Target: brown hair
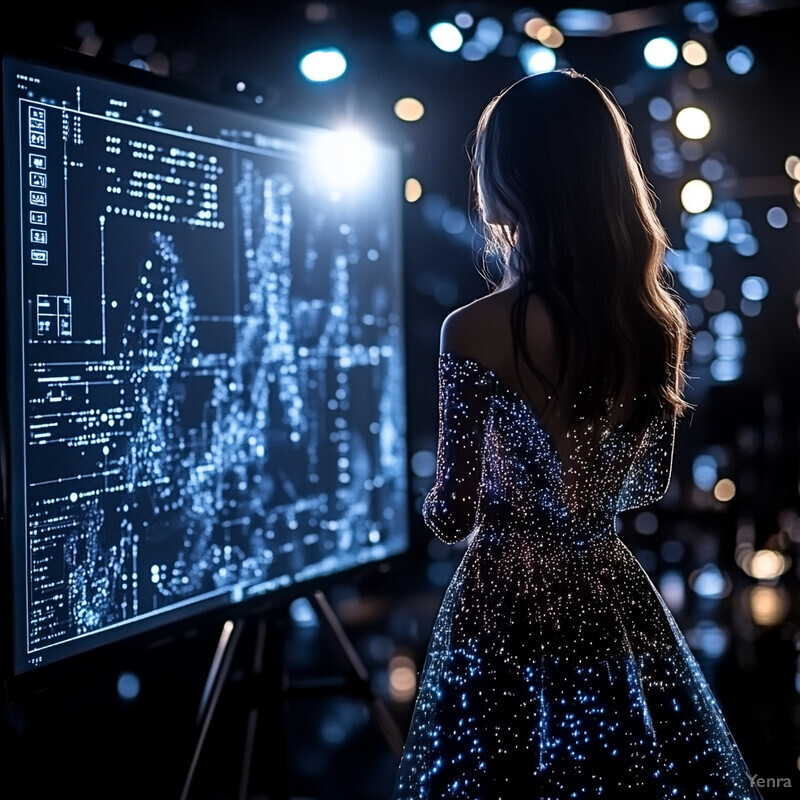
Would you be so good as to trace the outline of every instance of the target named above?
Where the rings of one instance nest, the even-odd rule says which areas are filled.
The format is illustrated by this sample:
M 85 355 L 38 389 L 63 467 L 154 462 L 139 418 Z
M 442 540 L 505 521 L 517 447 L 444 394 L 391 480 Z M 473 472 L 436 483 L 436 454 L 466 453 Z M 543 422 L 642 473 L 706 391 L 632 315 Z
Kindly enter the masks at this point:
M 608 399 L 619 396 L 628 366 L 637 380 L 636 395 L 642 397 L 631 423 L 641 428 L 654 415 L 669 418 L 683 415 L 691 405 L 682 397 L 686 381 L 684 360 L 691 334 L 664 258 L 670 242 L 656 212 L 657 199 L 643 172 L 626 119 L 610 93 L 599 84 L 570 69 L 523 78 L 493 99 L 479 118 L 472 155 L 472 191 L 478 208 L 484 216 L 484 276 L 496 289 L 518 283 L 521 291 L 511 311 L 517 371 L 521 360 L 575 411 L 595 419 L 602 414 Z M 560 374 L 555 384 L 550 383 L 532 361 L 524 328 L 528 302 L 537 293 L 551 309 L 562 344 Z M 486 260 L 495 258 L 501 270 L 501 279 L 492 278 Z M 485 219 L 485 207 L 491 208 L 491 222 Z

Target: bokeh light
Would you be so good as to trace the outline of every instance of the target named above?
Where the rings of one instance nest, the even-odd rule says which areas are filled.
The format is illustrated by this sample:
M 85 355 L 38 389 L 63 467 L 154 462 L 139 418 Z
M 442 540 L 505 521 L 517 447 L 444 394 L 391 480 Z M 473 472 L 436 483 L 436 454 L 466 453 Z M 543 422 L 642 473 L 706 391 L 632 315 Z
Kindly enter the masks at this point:
M 411 177 L 405 181 L 404 196 L 406 201 L 410 203 L 418 202 L 422 195 L 422 183 L 416 178 Z
M 683 187 L 680 196 L 682 206 L 688 213 L 701 213 L 705 211 L 710 207 L 713 200 L 713 192 L 710 185 L 703 180 L 697 179 L 688 181 Z
M 783 574 L 789 567 L 789 561 L 780 551 L 764 548 L 756 550 L 749 551 L 741 561 L 741 567 L 751 577 L 761 580 L 772 580 Z
M 678 53 L 678 49 L 674 41 L 666 37 L 658 37 L 649 41 L 644 48 L 644 57 L 647 64 L 654 69 L 665 69 L 671 67 L 677 59 Z
M 410 702 L 416 694 L 417 678 L 417 672 L 415 663 L 410 657 L 403 655 L 397 655 L 392 658 L 389 664 L 389 691 L 391 699 L 396 702 Z
M 458 27 L 451 23 L 447 22 L 440 22 L 431 26 L 428 33 L 431 40 L 436 47 L 444 52 L 457 52 L 463 43 L 463 36 Z
M 657 96 L 650 99 L 648 106 L 648 110 L 652 118 L 658 121 L 668 121 L 672 116 L 673 111 L 672 106 L 668 100 L 662 97 Z
M 785 591 L 780 588 L 766 585 L 758 585 L 750 588 L 748 595 L 750 610 L 753 620 L 758 626 L 773 626 L 783 622 L 788 612 L 789 604 Z
M 339 49 L 331 47 L 311 51 L 300 60 L 300 71 L 307 79 L 313 82 L 327 82 L 341 77 L 347 69 L 347 62 L 345 56 Z
M 576 36 L 587 35 L 597 35 L 606 33 L 611 29 L 613 22 L 612 17 L 607 13 L 602 11 L 579 8 L 568 8 L 558 12 L 556 16 L 555 21 L 559 28 L 567 34 Z
M 503 38 L 503 26 L 500 21 L 492 17 L 485 17 L 478 22 L 474 37 L 475 41 L 479 43 L 485 48 L 487 52 L 491 52 L 495 50 Z
M 767 221 L 770 226 L 777 229 L 783 229 L 788 223 L 788 216 L 786 211 L 780 207 L 776 206 L 769 209 L 766 215 Z
M 752 52 L 748 47 L 740 46 L 733 49 L 726 54 L 726 62 L 730 70 L 736 74 L 742 75 L 748 73 L 752 68 L 754 64 L 754 57 Z
M 538 39 L 539 31 L 544 27 L 548 26 L 548 22 L 543 18 L 534 16 L 526 21 L 524 25 L 524 31 L 526 35 L 532 39 Z
M 120 698 L 124 701 L 131 701 L 137 698 L 140 692 L 141 684 L 139 677 L 134 672 L 126 671 L 120 674 L 117 681 L 117 692 Z
M 397 12 L 392 16 L 391 21 L 392 27 L 396 35 L 401 38 L 412 38 L 417 35 L 420 27 L 419 17 L 409 10 L 402 10 Z
M 717 480 L 717 474 L 718 467 L 716 458 L 712 455 L 708 454 L 703 454 L 694 459 L 692 471 L 693 479 L 696 486 L 702 490 L 709 491 L 713 488 Z
M 425 108 L 422 102 L 415 98 L 411 97 L 405 97 L 398 100 L 394 106 L 394 113 L 400 119 L 407 122 L 415 122 L 422 118 L 425 112 Z
M 550 48 L 556 49 L 564 44 L 564 36 L 557 28 L 551 25 L 545 25 L 539 29 L 537 37 L 542 44 Z
M 687 107 L 680 110 L 676 116 L 675 122 L 678 129 L 682 135 L 689 139 L 697 140 L 706 137 L 710 131 L 711 127 L 710 119 L 707 113 L 700 108 L 692 107 Z
M 728 478 L 723 478 L 716 483 L 713 490 L 714 498 L 721 502 L 730 502 L 736 494 L 736 487 L 733 481 Z
M 700 66 L 706 63 L 708 56 L 706 49 L 701 43 L 693 40 L 687 40 L 682 46 L 681 51 L 684 59 L 690 66 Z
M 751 301 L 761 301 L 765 299 L 769 290 L 768 282 L 763 277 L 757 276 L 748 276 L 743 281 L 741 285 L 742 296 Z
M 554 52 L 549 48 L 539 44 L 527 43 L 520 48 L 519 59 L 526 74 L 533 75 L 549 72 L 555 69 L 557 61 Z

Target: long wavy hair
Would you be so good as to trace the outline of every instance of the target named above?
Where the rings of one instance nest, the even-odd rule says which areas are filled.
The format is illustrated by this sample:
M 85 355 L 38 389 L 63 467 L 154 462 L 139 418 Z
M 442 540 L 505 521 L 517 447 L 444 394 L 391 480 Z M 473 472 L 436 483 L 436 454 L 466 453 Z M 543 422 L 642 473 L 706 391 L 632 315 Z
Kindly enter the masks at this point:
M 637 404 L 629 423 L 640 429 L 651 417 L 680 418 L 691 406 L 684 398 L 684 361 L 691 337 L 680 296 L 674 291 L 671 274 L 663 261 L 670 242 L 657 214 L 657 199 L 644 174 L 627 121 L 612 95 L 598 83 L 570 69 L 527 77 L 510 86 L 489 103 L 480 118 L 474 137 L 471 162 L 471 182 L 474 201 L 484 220 L 484 276 L 495 289 L 519 285 L 511 316 L 517 372 L 522 361 L 550 389 L 551 401 L 571 409 L 573 423 L 582 415 L 597 420 L 606 410 L 607 401 L 619 397 L 627 370 L 635 377 Z M 540 296 L 552 313 L 561 345 L 561 370 L 554 384 L 536 366 L 527 343 L 526 326 L 528 303 L 533 294 Z M 499 277 L 487 268 L 493 262 L 501 268 Z

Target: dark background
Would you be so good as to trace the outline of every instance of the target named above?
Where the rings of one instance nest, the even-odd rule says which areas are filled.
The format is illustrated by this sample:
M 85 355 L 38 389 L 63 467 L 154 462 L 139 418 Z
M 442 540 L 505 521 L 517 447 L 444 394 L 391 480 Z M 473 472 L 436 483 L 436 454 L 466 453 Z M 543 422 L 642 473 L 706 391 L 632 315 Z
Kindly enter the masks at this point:
M 698 342 L 690 357 L 688 398 L 697 408 L 679 428 L 671 490 L 655 507 L 620 517 L 620 534 L 667 597 L 723 708 L 753 774 L 792 782 L 793 788 L 763 789 L 765 797 L 792 798 L 800 784 L 799 484 L 800 271 L 797 266 L 800 216 L 784 161 L 800 151 L 799 53 L 800 11 L 793 2 L 705 3 L 709 22 L 691 22 L 687 4 L 589 3 L 626 21 L 630 30 L 603 37 L 567 36 L 558 61 L 590 75 L 614 91 L 626 112 L 675 250 L 686 251 L 688 218 L 680 211 L 679 188 L 712 157 L 724 170 L 714 186 L 717 207 L 758 245 L 750 256 L 732 236 L 699 249 L 711 263 L 713 290 L 695 295 L 678 280 Z M 422 181 L 422 199 L 405 205 L 403 241 L 407 306 L 412 542 L 408 558 L 386 570 L 328 588 L 326 595 L 369 675 L 369 684 L 404 733 L 413 707 L 413 689 L 402 692 L 403 658 L 419 670 L 441 596 L 462 551 L 439 543 L 425 530 L 418 510 L 429 487 L 436 440 L 436 358 L 439 326 L 446 313 L 486 291 L 476 269 L 480 239 L 469 223 L 466 141 L 483 107 L 501 88 L 525 75 L 516 54 L 525 38 L 513 25 L 521 3 L 262 3 L 228 2 L 105 4 L 94 2 L 16 9 L 15 20 L 4 22 L 6 37 L 83 50 L 100 59 L 141 66 L 265 115 L 332 127 L 349 121 L 402 148 L 405 175 Z M 218 621 L 207 620 L 154 644 L 90 666 L 67 684 L 2 708 L 4 796 L 17 799 L 62 796 L 178 798 L 197 737 L 195 717 L 220 632 Z M 388 800 L 397 760 L 374 723 L 365 699 L 336 691 L 292 697 L 282 711 L 269 706 L 274 680 L 250 678 L 259 621 L 247 620 L 195 774 L 192 797 L 235 798 L 250 706 L 262 702 L 249 796 L 267 797 L 270 783 L 285 774 L 293 798 Z M 265 655 L 272 664 L 283 636 L 290 684 L 345 674 L 334 644 L 313 607 L 301 599 L 287 612 L 267 615 Z M 459 10 L 501 21 L 505 37 L 498 50 L 475 62 L 437 50 L 424 33 L 433 22 L 452 19 Z M 672 120 L 658 121 L 648 111 L 653 97 L 704 107 L 712 120 L 712 132 L 698 147 L 683 147 Z M 668 70 L 649 70 L 642 57 L 643 44 L 658 34 L 704 42 L 710 60 L 698 70 L 680 60 Z M 741 326 L 741 372 L 735 380 L 716 379 L 706 347 L 724 347 L 714 328 L 720 312 L 731 312 Z M 306 51 L 329 44 L 343 49 L 350 64 L 344 76 L 328 84 L 311 85 L 296 68 Z M 710 456 L 737 488 L 732 501 L 719 501 L 695 472 L 698 457 Z M 747 573 L 746 553 L 763 548 L 781 553 L 787 568 L 772 578 Z M 741 304 L 741 282 L 756 274 L 770 285 L 757 313 Z M 417 123 L 400 122 L 391 109 L 406 94 L 420 98 L 427 112 Z M 724 56 L 737 45 L 751 49 L 755 64 L 745 75 L 731 72 Z M 398 36 L 391 20 L 400 9 L 414 12 L 420 28 L 413 36 Z M 130 675 L 139 689 L 126 700 L 117 686 L 121 675 Z M 561 5 L 541 2 L 535 12 L 554 21 Z M 784 227 L 770 226 L 766 214 L 776 207 L 786 212 Z M 670 144 L 675 155 L 669 170 L 655 157 Z

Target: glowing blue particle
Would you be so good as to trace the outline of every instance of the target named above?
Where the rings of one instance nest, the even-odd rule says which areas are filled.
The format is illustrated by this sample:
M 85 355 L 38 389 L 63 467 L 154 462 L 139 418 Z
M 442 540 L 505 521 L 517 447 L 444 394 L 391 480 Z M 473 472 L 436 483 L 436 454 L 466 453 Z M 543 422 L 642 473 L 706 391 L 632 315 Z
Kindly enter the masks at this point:
M 716 18 L 716 13 L 711 3 L 705 2 L 691 2 L 684 5 L 683 12 L 686 20 L 693 23 L 703 23 Z
M 488 50 L 485 44 L 474 39 L 465 42 L 461 50 L 461 55 L 464 60 L 472 62 L 479 61 L 485 58 L 488 54 Z
M 726 311 L 713 316 L 709 321 L 709 327 L 713 332 L 719 336 L 733 336 L 740 335 L 742 331 L 742 323 L 740 318 L 734 312 Z
M 741 362 L 737 360 L 723 359 L 716 359 L 711 363 L 710 370 L 713 379 L 719 382 L 728 382 L 736 380 L 740 377 L 742 369 Z
M 459 209 L 449 209 L 443 214 L 441 223 L 444 231 L 452 235 L 457 235 L 463 232 L 467 226 L 467 220 L 465 215 Z
M 759 249 L 758 241 L 753 235 L 746 235 L 739 241 L 734 244 L 734 248 L 738 254 L 748 257 L 755 255 Z
M 644 57 L 647 64 L 654 69 L 665 69 L 671 67 L 677 59 L 678 55 L 678 48 L 674 41 L 666 37 L 658 37 L 649 41 L 644 48 Z
M 501 22 L 495 18 L 491 17 L 485 17 L 478 22 L 475 33 L 475 39 L 486 47 L 489 52 L 493 51 L 499 44 L 503 37 L 503 26 Z
M 777 206 L 769 209 L 766 216 L 767 217 L 767 221 L 771 227 L 778 229 L 784 228 L 788 222 L 788 216 L 786 211 L 782 208 Z
M 317 615 L 313 607 L 307 598 L 301 597 L 293 601 L 290 605 L 290 614 L 292 619 L 295 624 L 301 627 L 315 627 L 318 623 Z
M 722 242 L 728 237 L 728 222 L 725 216 L 718 211 L 710 211 L 695 215 L 689 219 L 689 229 L 693 232 L 712 242 Z
M 700 166 L 700 170 L 702 177 L 708 181 L 713 182 L 720 180 L 724 174 L 724 167 L 722 163 L 716 159 L 712 158 L 708 158 L 703 161 Z
M 714 351 L 715 338 L 709 331 L 698 331 L 693 339 L 692 346 L 692 356 L 700 361 L 704 361 L 711 357 Z
M 391 19 L 392 28 L 397 36 L 403 38 L 411 38 L 417 34 L 419 30 L 420 24 L 418 17 L 412 12 L 408 10 L 401 10 L 394 14 Z
M 726 55 L 726 62 L 731 71 L 737 74 L 741 75 L 745 74 L 751 70 L 754 64 L 754 57 L 752 51 L 748 48 L 743 46 L 739 46 L 730 51 Z
M 665 121 L 671 118 L 673 111 L 672 106 L 669 101 L 662 97 L 653 97 L 648 104 L 648 110 L 652 118 L 658 121 Z
M 701 490 L 710 491 L 717 481 L 718 475 L 718 466 L 716 458 L 710 454 L 704 454 L 695 458 L 692 469 L 692 474 L 694 482 Z
M 697 264 L 688 264 L 683 268 L 679 274 L 681 283 L 696 297 L 706 297 L 713 287 L 713 276 L 709 270 Z
M 131 672 L 122 672 L 118 678 L 117 683 L 117 691 L 120 698 L 124 700 L 133 700 L 138 696 L 140 689 L 140 681 L 137 675 Z
M 742 281 L 741 288 L 742 295 L 747 299 L 753 301 L 761 301 L 767 296 L 769 289 L 768 283 L 763 277 L 757 276 L 749 276 Z
M 744 353 L 745 348 L 743 340 L 737 336 L 720 336 L 715 343 L 715 352 L 718 358 L 723 359 L 736 359 L 741 358 Z
M 531 75 L 546 73 L 554 70 L 556 66 L 556 55 L 551 49 L 535 43 L 529 42 L 522 45 L 519 52 L 519 59 L 526 74 Z
M 575 8 L 559 11 L 555 19 L 556 27 L 566 34 L 575 36 L 603 34 L 611 28 L 612 19 L 609 14 L 601 11 Z

